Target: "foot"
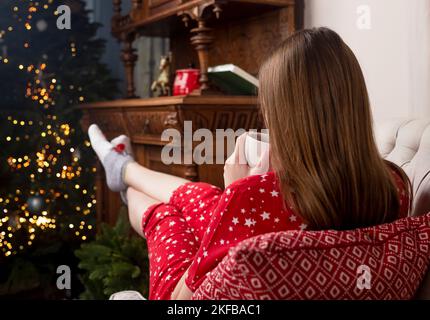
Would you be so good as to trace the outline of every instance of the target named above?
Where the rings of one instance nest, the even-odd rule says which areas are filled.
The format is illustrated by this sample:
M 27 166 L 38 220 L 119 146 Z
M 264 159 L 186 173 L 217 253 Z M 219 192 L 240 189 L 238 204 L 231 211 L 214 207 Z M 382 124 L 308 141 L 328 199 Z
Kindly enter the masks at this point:
M 116 151 L 121 153 L 122 152 L 134 158 L 134 154 L 133 152 L 131 143 L 130 138 L 125 135 L 122 135 L 115 138 L 110 142 L 113 146 Z M 127 190 L 125 190 L 120 192 L 120 195 L 122 200 L 125 205 L 128 205 L 127 192 Z
M 100 160 L 105 170 L 107 184 L 110 190 L 117 192 L 125 191 L 128 187 L 124 181 L 124 172 L 127 164 L 134 161 L 133 157 L 125 151 L 127 143 L 126 139 L 119 137 L 123 143 L 115 145 L 109 142 L 97 125 L 93 124 L 90 127 L 88 132 L 92 147 Z
M 125 135 L 121 135 L 113 139 L 110 143 L 114 146 L 115 150 L 121 153 L 122 152 L 124 152 L 129 155 L 133 157 L 134 157 L 134 153 L 133 152 L 131 143 L 130 138 Z

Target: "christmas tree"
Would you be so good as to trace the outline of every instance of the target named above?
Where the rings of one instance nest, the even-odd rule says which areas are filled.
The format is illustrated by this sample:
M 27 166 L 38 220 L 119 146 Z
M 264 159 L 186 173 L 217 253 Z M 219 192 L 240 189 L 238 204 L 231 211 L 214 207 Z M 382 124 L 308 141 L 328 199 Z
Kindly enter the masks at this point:
M 53 252 L 53 245 L 57 247 L 66 244 L 71 250 L 94 236 L 95 210 L 96 204 L 94 182 L 95 170 L 95 160 L 85 133 L 81 129 L 79 123 L 81 115 L 76 106 L 80 103 L 112 99 L 117 92 L 116 81 L 112 79 L 108 69 L 100 60 L 104 51 L 104 41 L 96 38 L 98 25 L 89 21 L 84 2 L 80 0 L 57 1 L 53 0 L 1 0 L 0 5 L 0 149 L 0 268 L 7 272 L 0 272 L 0 283 L 8 281 L 10 287 L 13 280 L 7 278 L 14 273 L 12 265 L 18 258 L 21 264 L 26 257 L 40 256 L 41 252 Z M 57 20 L 62 16 L 58 9 L 59 5 L 66 5 L 70 10 L 71 29 L 57 28 Z

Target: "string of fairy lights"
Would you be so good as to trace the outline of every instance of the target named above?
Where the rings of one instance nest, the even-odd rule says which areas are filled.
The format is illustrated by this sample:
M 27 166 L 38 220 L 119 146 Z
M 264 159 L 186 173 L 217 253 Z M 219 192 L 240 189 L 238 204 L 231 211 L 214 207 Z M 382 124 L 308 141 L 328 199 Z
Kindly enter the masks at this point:
M 94 213 L 96 202 L 94 186 L 83 187 L 80 182 L 88 171 L 95 174 L 96 168 L 83 168 L 81 161 L 81 151 L 78 147 L 71 145 L 71 136 L 76 132 L 71 124 L 63 122 L 55 116 L 55 112 L 50 112 L 41 120 L 28 120 L 20 119 L 16 116 L 8 116 L 7 120 L 12 128 L 20 129 L 11 132 L 23 132 L 23 134 L 7 134 L 0 143 L 8 149 L 8 144 L 22 143 L 35 137 L 27 131 L 39 134 L 42 147 L 39 146 L 37 150 L 29 150 L 24 154 L 8 156 L 7 163 L 10 172 L 14 175 L 25 175 L 33 187 L 8 190 L 6 194 L 0 194 L 0 251 L 7 257 L 18 253 L 33 245 L 39 234 L 61 228 L 68 230 L 71 236 L 82 241 L 87 240 L 94 230 L 94 226 L 85 218 Z M 35 107 L 46 110 L 56 107 L 56 98 L 64 92 L 61 80 L 50 72 L 48 58 L 40 63 L 30 63 L 17 60 L 7 52 L 7 48 L 2 48 L 0 43 L 0 71 L 3 64 L 11 65 L 27 75 L 32 80 L 28 81 L 23 93 L 27 99 L 31 100 Z M 46 28 L 46 24 L 41 19 L 34 23 L 34 16 L 44 10 L 51 10 L 55 15 L 54 0 L 44 1 L 26 1 L 25 10 L 17 6 L 11 7 L 11 14 L 16 17 L 17 23 L 23 23 L 25 30 L 31 31 L 36 24 L 37 28 Z M 69 223 L 65 225 L 59 225 L 58 217 L 65 214 L 57 204 L 61 201 L 65 202 L 70 201 L 72 195 L 82 200 L 80 204 L 74 204 L 73 213 L 76 217 L 76 223 Z M 55 180 L 54 186 L 64 185 L 66 181 L 70 187 L 67 191 L 59 190 L 55 187 L 44 187 L 46 179 Z M 0 30 L 0 39 L 5 39 L 9 36 L 13 36 L 16 28 L 11 25 L 4 30 Z M 77 54 L 77 44 L 71 41 L 70 48 L 70 55 L 75 58 Z M 23 42 L 23 50 L 31 50 L 32 45 L 30 40 Z M 67 89 L 82 92 L 82 87 L 70 85 Z M 79 95 L 76 102 L 82 102 L 86 99 L 83 94 Z M 85 140 L 83 147 L 90 148 L 90 142 Z M 20 237 L 15 236 L 19 233 Z

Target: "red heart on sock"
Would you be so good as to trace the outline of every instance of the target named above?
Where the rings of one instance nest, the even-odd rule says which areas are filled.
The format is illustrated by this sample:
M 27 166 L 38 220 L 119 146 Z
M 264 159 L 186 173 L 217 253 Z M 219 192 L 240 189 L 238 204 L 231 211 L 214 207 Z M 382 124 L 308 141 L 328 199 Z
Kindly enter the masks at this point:
M 125 144 L 121 144 L 123 143 L 116 145 L 114 149 L 115 149 L 116 152 L 121 153 L 125 150 Z

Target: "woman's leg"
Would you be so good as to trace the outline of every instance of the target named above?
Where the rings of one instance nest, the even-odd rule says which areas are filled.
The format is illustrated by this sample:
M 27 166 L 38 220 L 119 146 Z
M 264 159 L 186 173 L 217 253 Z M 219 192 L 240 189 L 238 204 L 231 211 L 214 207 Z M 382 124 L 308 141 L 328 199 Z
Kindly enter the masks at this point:
M 177 208 L 171 205 L 161 203 L 157 200 L 130 188 L 127 195 L 129 200 L 130 220 L 135 230 L 140 234 L 145 237 L 147 241 L 150 265 L 150 294 L 149 298 L 152 300 L 157 299 L 167 300 L 172 298 L 172 294 L 181 278 L 189 267 L 198 249 L 198 243 L 181 213 Z
M 142 222 L 144 214 L 150 207 L 160 203 L 160 201 L 151 197 L 132 188 L 128 188 L 127 192 L 128 206 L 128 210 L 130 223 L 132 227 L 140 236 L 144 237 L 142 226 Z
M 124 173 L 124 180 L 125 184 L 135 189 L 148 195 L 153 198 L 157 199 L 161 202 L 168 203 L 174 191 L 183 185 L 189 182 L 188 180 L 156 171 L 151 170 L 142 166 L 135 162 L 127 163 Z

